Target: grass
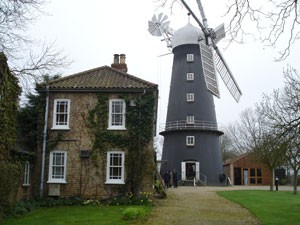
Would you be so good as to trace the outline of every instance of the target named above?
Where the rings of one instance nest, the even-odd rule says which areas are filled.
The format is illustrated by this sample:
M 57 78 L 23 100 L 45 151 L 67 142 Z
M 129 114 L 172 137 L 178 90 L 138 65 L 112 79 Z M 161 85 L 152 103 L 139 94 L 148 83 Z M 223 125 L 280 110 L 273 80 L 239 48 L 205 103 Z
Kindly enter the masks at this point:
M 300 195 L 295 195 L 290 192 L 286 191 L 273 192 L 269 191 L 251 190 L 244 190 L 242 191 L 228 191 L 218 192 L 219 195 L 242 206 L 246 208 L 264 225 L 300 225 Z
M 123 212 L 128 206 L 69 206 L 64 206 L 62 207 L 44 208 L 40 208 L 29 213 L 23 216 L 16 218 L 8 218 L 4 220 L 4 225 L 65 225 L 119 225 L 140 224 L 144 221 L 138 220 L 133 221 L 131 220 L 127 221 L 123 219 Z M 145 211 L 147 216 L 151 210 L 151 206 L 137 206 Z

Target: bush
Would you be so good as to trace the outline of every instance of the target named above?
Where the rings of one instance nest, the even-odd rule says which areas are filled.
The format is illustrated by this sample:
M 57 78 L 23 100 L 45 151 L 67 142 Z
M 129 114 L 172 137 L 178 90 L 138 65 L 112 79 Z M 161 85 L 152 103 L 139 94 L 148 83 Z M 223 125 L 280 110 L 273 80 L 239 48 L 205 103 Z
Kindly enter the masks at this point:
M 106 201 L 107 203 L 107 205 L 137 205 L 148 206 L 153 204 L 152 193 L 150 192 L 140 192 L 140 194 L 138 198 L 136 195 L 135 197 L 131 191 L 124 196 L 115 197 Z
M 126 208 L 122 213 L 123 215 L 123 219 L 126 220 L 132 220 L 141 219 L 145 217 L 146 213 L 144 209 L 142 208 L 132 207 L 128 207 L 130 208 Z
M 19 216 L 27 213 L 35 209 L 42 207 L 49 207 L 64 206 L 68 206 L 79 205 L 83 204 L 83 200 L 81 198 L 77 197 L 73 197 L 69 198 L 61 198 L 57 199 L 49 198 L 32 200 L 28 200 L 18 201 L 8 214 L 7 212 L 6 216 Z

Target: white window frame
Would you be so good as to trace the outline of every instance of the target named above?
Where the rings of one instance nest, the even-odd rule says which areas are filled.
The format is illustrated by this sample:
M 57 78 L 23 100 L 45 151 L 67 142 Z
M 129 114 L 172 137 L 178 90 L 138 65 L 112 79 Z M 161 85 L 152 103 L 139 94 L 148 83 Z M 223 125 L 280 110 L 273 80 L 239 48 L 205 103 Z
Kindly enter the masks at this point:
M 67 183 L 66 180 L 67 162 L 67 153 L 68 152 L 59 150 L 55 150 L 50 152 L 49 163 L 49 170 L 48 183 L 58 183 L 62 184 Z M 57 154 L 63 154 L 64 158 L 63 159 L 62 165 L 54 165 L 54 156 Z M 54 170 L 54 167 L 63 167 L 63 174 L 61 178 L 54 178 L 55 174 L 53 174 Z
M 187 102 L 194 102 L 194 93 L 188 93 L 187 92 L 186 97 Z
M 186 123 L 189 124 L 194 124 L 194 115 L 187 115 L 186 119 Z
M 122 151 L 108 151 L 107 154 L 106 173 L 106 180 L 105 184 L 125 184 L 124 180 L 125 162 L 125 153 Z M 112 161 L 111 159 L 113 155 L 119 155 L 121 158 L 120 164 L 118 165 L 111 165 Z M 111 169 L 113 168 L 117 168 L 121 169 L 119 176 L 114 178 L 112 172 L 111 174 Z
M 30 162 L 28 161 L 26 161 L 24 165 L 24 173 L 23 182 L 23 186 L 30 186 Z
M 193 62 L 194 60 L 194 54 L 187 54 L 187 62 Z
M 186 146 L 195 146 L 195 136 L 186 136 Z
M 70 121 L 70 109 L 71 103 L 70 99 L 56 99 L 54 100 L 53 115 L 53 122 L 52 129 L 70 129 L 69 123 Z M 63 113 L 67 115 L 67 117 L 65 123 L 66 124 L 58 124 L 57 121 L 58 115 L 57 110 L 58 104 L 61 102 L 66 102 L 67 104 L 67 110 Z
M 109 102 L 109 122 L 108 129 L 111 130 L 124 130 L 126 129 L 125 125 L 126 119 L 126 105 L 125 100 L 121 99 L 110 99 Z M 122 117 L 122 124 L 120 125 L 114 125 L 113 122 L 113 103 L 115 102 L 122 102 L 122 112 L 120 113 Z
M 187 73 L 186 76 L 187 81 L 193 81 L 194 79 L 194 73 Z

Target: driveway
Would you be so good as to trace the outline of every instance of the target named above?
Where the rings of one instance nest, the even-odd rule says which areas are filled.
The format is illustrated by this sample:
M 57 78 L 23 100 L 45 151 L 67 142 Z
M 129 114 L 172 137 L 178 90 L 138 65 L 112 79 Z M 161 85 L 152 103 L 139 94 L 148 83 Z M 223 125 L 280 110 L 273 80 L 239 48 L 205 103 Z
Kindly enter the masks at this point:
M 232 187 L 185 187 L 171 188 L 167 190 L 168 198 L 166 199 L 156 201 L 157 207 L 154 208 L 149 220 L 144 225 L 256 225 L 260 224 L 248 210 L 217 195 L 216 191 L 226 190 L 249 189 L 263 189 L 267 190 L 270 188 L 265 186 L 257 187 L 251 187 L 236 186 Z

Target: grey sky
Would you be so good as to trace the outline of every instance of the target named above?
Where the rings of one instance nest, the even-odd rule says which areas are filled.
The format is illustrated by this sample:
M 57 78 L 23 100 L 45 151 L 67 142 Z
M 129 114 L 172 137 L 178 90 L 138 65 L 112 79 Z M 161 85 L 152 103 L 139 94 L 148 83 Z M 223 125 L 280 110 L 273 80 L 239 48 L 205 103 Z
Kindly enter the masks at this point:
M 114 53 L 124 53 L 127 57 L 128 73 L 158 84 L 160 93 L 158 124 L 165 123 L 169 86 L 173 56 L 169 55 L 162 57 L 157 56 L 168 52 L 166 45 L 161 39 L 150 35 L 147 30 L 148 22 L 154 13 L 158 13 L 163 10 L 155 11 L 158 4 L 151 0 L 111 0 L 107 1 L 91 0 L 81 1 L 61 0 L 49 2 L 43 10 L 51 15 L 41 17 L 32 27 L 30 33 L 34 38 L 51 42 L 56 41 L 57 48 L 63 49 L 65 53 L 74 63 L 67 69 L 63 71 L 63 75 L 68 75 L 89 69 L 105 65 L 111 65 Z M 215 102 L 218 122 L 223 126 L 238 119 L 241 111 L 248 107 L 252 107 L 254 103 L 260 101 L 262 93 L 269 93 L 275 88 L 280 88 L 283 83 L 283 68 L 289 64 L 298 70 L 299 52 L 299 43 L 294 45 L 290 57 L 282 62 L 273 62 L 277 54 L 275 49 L 265 48 L 258 42 L 253 42 L 250 38 L 245 45 L 232 44 L 226 50 L 222 50 L 226 45 L 224 41 L 220 42 L 219 46 L 237 81 L 243 93 L 240 102 L 236 103 L 219 79 L 221 90 L 221 99 L 215 98 Z M 202 0 L 209 25 L 214 28 L 221 23 L 226 22 L 226 18 L 221 16 L 226 12 L 224 1 L 218 1 Z M 176 30 L 187 23 L 187 11 L 176 4 L 172 16 L 168 8 L 163 9 L 169 16 L 170 26 Z M 187 0 L 188 4 L 195 1 Z M 198 13 L 197 8 L 193 10 Z M 195 24 L 191 18 L 192 23 Z

